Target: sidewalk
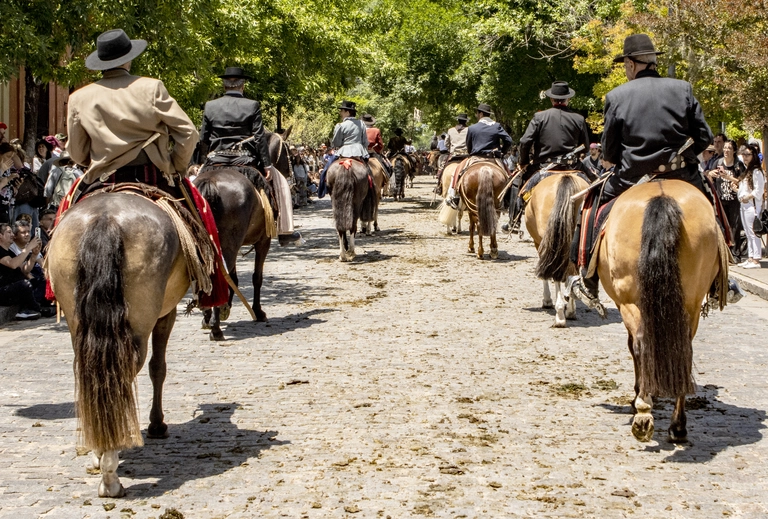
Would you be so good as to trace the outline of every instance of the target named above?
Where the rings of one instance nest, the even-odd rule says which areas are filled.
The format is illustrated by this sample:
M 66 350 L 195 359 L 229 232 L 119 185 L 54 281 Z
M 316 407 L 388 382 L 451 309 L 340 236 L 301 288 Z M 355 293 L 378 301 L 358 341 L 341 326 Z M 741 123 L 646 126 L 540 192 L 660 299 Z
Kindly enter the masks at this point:
M 735 266 L 731 266 L 729 270 L 730 275 L 739 282 L 741 288 L 764 299 L 768 300 L 768 259 L 764 259 L 760 261 L 763 268 L 759 269 L 745 269 Z

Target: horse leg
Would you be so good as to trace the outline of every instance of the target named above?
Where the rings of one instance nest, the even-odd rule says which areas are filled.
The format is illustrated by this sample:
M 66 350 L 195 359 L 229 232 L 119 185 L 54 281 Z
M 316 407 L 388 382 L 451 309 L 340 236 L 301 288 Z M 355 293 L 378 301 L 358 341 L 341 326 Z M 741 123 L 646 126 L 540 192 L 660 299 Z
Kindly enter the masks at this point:
M 158 320 L 152 332 L 152 356 L 149 362 L 149 373 L 153 387 L 153 401 L 150 413 L 150 422 L 147 433 L 148 438 L 168 438 L 167 426 L 164 422 L 164 416 L 162 408 L 162 394 L 163 386 L 166 376 L 166 351 L 168 340 L 176 320 L 176 309 Z
M 686 427 L 687 421 L 685 413 L 685 394 L 677 397 L 669 431 L 669 441 L 673 443 L 683 443 L 687 442 L 687 431 Z
M 639 358 L 640 354 L 639 348 L 643 347 L 643 332 L 638 330 L 635 333 L 633 344 L 633 359 L 637 359 L 635 363 L 636 389 L 637 394 L 634 401 L 634 405 L 636 412 L 633 419 L 632 428 L 632 433 L 637 440 L 643 442 L 647 442 L 652 439 L 654 430 L 654 420 L 652 414 L 653 399 L 651 395 L 642 393 L 639 390 L 637 379 L 642 368 L 639 365 L 641 361 Z
M 490 239 L 490 245 L 491 249 L 490 256 L 491 259 L 498 259 L 498 245 L 497 243 L 495 231 L 491 234 Z
M 349 237 L 347 257 L 350 260 L 354 259 L 356 255 L 355 252 L 355 237 L 356 233 L 354 231 L 350 233 Z M 356 228 L 356 223 L 354 227 Z
M 209 334 L 209 339 L 212 341 L 221 341 L 225 339 L 224 335 L 220 327 L 221 317 L 221 307 L 215 307 L 213 310 L 213 318 L 211 321 L 211 330 Z
M 482 260 L 483 258 L 484 253 L 483 244 L 483 235 L 479 225 L 479 223 L 476 227 L 478 238 L 478 247 L 477 254 L 478 258 Z
M 475 253 L 474 238 L 474 231 L 477 223 L 473 219 L 472 214 L 470 213 L 469 236 L 469 240 L 468 253 Z
M 102 454 L 100 460 L 99 465 L 102 477 L 99 485 L 98 492 L 99 497 L 112 497 L 114 498 L 125 496 L 125 490 L 120 482 L 116 472 L 119 464 L 119 460 L 118 451 L 107 451 Z
M 461 226 L 462 222 L 463 214 L 463 209 L 459 208 L 457 216 L 457 225 L 456 223 L 457 234 L 461 234 L 462 230 Z
M 203 319 L 201 328 L 205 330 L 205 329 L 209 329 L 211 328 L 210 324 L 210 320 L 212 316 L 212 309 L 208 308 L 207 308 L 203 310 Z
M 550 290 L 549 281 L 547 280 L 543 280 L 543 297 L 542 308 L 547 309 L 554 308 L 553 302 Z
M 568 320 L 576 320 L 576 307 L 574 294 L 570 293 L 566 303 L 565 312 L 565 318 Z
M 634 392 L 634 399 L 632 400 L 631 407 L 632 414 L 635 414 L 637 411 L 635 407 L 635 400 L 639 394 L 639 378 L 640 368 L 638 358 L 635 352 L 634 345 L 634 338 L 632 334 L 628 332 L 628 347 L 633 361 L 634 373 L 635 377 Z
M 338 231 L 339 239 L 340 250 L 339 259 L 342 263 L 347 261 L 346 252 L 346 243 L 347 239 L 346 237 L 346 233 L 342 231 Z
M 234 296 L 234 291 L 230 287 L 228 290 L 229 297 L 228 302 L 220 307 L 219 322 L 228 320 L 230 315 Z M 231 279 L 235 285 L 235 286 L 239 286 L 238 281 L 239 283 L 236 267 L 233 267 L 229 273 Z
M 555 328 L 566 328 L 565 310 L 565 306 L 566 307 L 563 295 L 562 286 L 560 282 L 554 281 L 553 282 L 555 290 L 555 309 L 556 311 L 555 322 L 552 327 Z
M 263 282 L 263 272 L 266 257 L 270 247 L 270 240 L 266 239 L 261 246 L 257 246 L 255 250 L 256 251 L 252 278 L 252 282 L 254 293 L 253 303 L 252 307 L 256 316 L 257 322 L 267 322 L 267 316 L 261 306 L 260 298 L 261 294 L 261 289 Z

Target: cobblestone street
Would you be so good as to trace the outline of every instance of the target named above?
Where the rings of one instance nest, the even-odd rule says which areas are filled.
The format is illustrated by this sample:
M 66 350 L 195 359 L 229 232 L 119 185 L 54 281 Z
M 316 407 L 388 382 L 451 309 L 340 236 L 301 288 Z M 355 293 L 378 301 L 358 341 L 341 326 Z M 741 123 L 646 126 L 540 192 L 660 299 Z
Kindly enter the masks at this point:
M 702 321 L 694 345 L 694 372 L 699 391 L 688 400 L 688 444 L 676 447 L 665 440 L 673 403 L 663 399 L 655 405 L 656 436 L 648 445 L 636 442 L 630 431 L 630 401 L 634 380 L 624 327 L 612 302 L 605 322 L 581 305 L 567 329 L 553 329 L 554 310 L 542 310 L 542 283 L 534 277 L 535 253 L 532 242 L 500 235 L 500 259 L 482 261 L 467 253 L 467 219 L 462 236 L 446 236 L 430 203 L 432 180 L 421 176 L 402 202 L 383 201 L 379 214 L 380 234 L 357 238 L 357 259 L 341 264 L 328 198 L 295 212 L 296 223 L 308 242 L 302 248 L 280 248 L 275 241 L 266 262 L 263 300 L 269 323 L 253 323 L 238 300 L 223 330 L 228 340 L 215 344 L 200 327 L 201 312 L 179 316 L 169 343 L 164 407 L 170 438 L 146 441 L 144 448 L 122 452 L 119 473 L 128 495 L 121 499 L 97 498 L 98 475 L 86 472 L 91 457 L 78 450 L 73 404 L 72 350 L 66 324 L 46 320 L 6 325 L 0 332 L 2 346 L 0 436 L 0 518 L 157 517 L 172 507 L 186 518 L 325 517 L 377 518 L 436 517 L 496 518 L 587 517 L 699 518 L 768 516 L 768 441 L 764 437 L 768 392 L 768 302 L 751 295 Z M 139 377 L 140 420 L 146 428 L 152 398 L 146 364 Z M 241 288 L 250 299 L 253 253 L 239 261 Z

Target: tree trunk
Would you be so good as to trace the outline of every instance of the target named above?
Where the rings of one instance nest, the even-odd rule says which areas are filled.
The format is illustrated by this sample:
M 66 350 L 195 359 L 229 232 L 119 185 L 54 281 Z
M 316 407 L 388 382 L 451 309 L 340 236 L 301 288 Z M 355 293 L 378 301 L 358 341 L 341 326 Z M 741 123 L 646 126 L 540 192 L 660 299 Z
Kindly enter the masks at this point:
M 276 129 L 277 133 L 281 133 L 280 130 L 282 130 L 282 104 L 278 102 L 277 106 L 276 119 Z
M 764 124 L 762 130 L 762 144 L 763 162 L 762 166 L 764 171 L 768 169 L 767 167 L 768 163 L 768 124 Z
M 25 87 L 24 120 L 23 147 L 30 160 L 34 155 L 34 148 L 37 137 L 38 125 L 38 117 L 39 103 L 42 85 L 36 83 L 32 74 L 29 68 L 25 68 Z

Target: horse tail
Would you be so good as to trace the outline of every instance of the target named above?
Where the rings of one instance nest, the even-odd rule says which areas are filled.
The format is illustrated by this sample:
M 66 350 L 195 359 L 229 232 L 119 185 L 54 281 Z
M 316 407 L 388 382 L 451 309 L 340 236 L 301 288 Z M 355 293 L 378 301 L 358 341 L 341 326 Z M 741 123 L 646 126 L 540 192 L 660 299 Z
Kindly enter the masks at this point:
M 479 172 L 479 183 L 476 198 L 476 202 L 479 226 L 479 232 L 483 235 L 489 236 L 494 234 L 497 224 L 497 216 L 494 198 L 493 181 L 493 170 L 487 166 L 483 166 Z
M 398 156 L 393 159 L 393 164 L 394 172 L 396 183 L 396 190 L 399 194 L 404 183 L 405 177 L 405 159 Z
M 210 207 L 215 219 L 219 220 L 224 211 L 223 204 L 218 187 L 213 177 L 207 177 L 199 180 L 196 186 L 202 197 L 206 199 Z
M 679 244 L 682 232 L 682 212 L 676 200 L 662 194 L 651 199 L 645 209 L 641 237 L 641 247 L 637 273 L 638 277 L 639 307 L 642 319 L 638 335 L 634 340 L 639 341 L 640 373 L 639 380 L 641 394 L 675 397 L 695 392 L 695 387 L 692 376 L 692 343 L 687 314 L 685 308 L 679 261 Z
M 333 165 L 336 169 L 337 173 L 334 182 L 332 192 L 332 206 L 334 219 L 337 231 L 341 233 L 354 231 L 354 204 L 355 178 L 352 170 L 348 170 L 342 166 L 337 165 Z
M 566 280 L 568 268 L 570 264 L 570 247 L 577 221 L 571 197 L 577 190 L 577 183 L 571 175 L 562 174 L 558 183 L 555 200 L 547 223 L 547 227 L 539 247 L 539 260 L 536 270 L 536 275 L 541 279 L 550 279 L 561 282 Z
M 125 249 L 120 227 L 114 218 L 103 214 L 84 232 L 76 257 L 76 283 L 74 293 L 76 303 L 73 319 L 78 324 L 73 340 L 76 389 L 76 405 L 83 444 L 98 451 L 118 450 L 143 445 L 138 416 L 135 379 L 140 365 L 140 349 L 134 338 L 127 316 L 128 310 L 124 293 L 123 269 L 125 262 Z
M 360 220 L 364 222 L 369 222 L 374 220 L 374 215 L 376 207 L 376 190 L 373 184 L 373 180 L 366 171 L 365 179 L 367 186 L 367 192 L 362 204 Z

